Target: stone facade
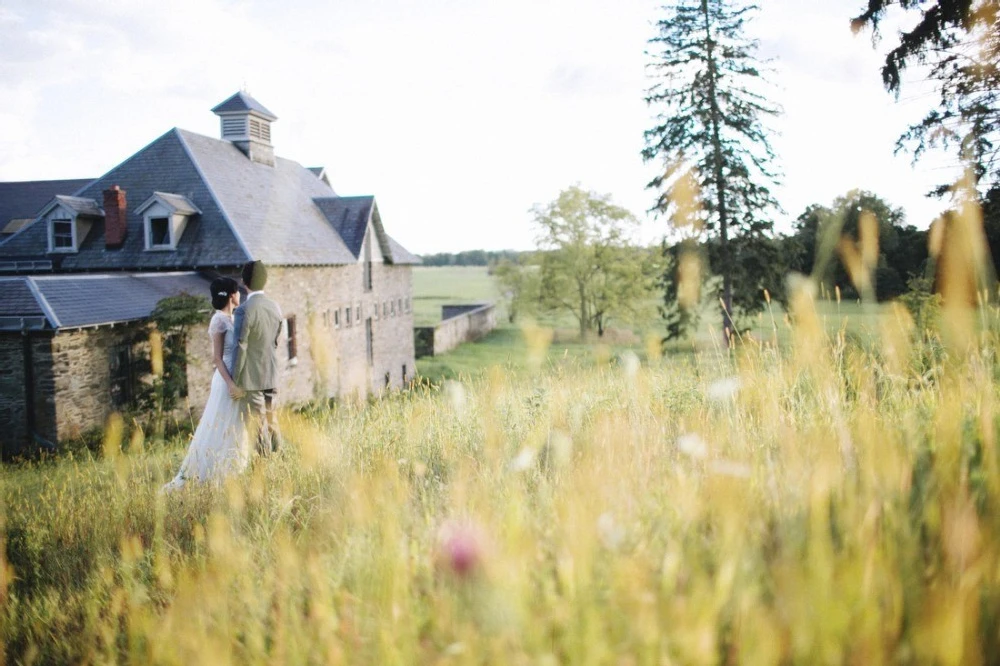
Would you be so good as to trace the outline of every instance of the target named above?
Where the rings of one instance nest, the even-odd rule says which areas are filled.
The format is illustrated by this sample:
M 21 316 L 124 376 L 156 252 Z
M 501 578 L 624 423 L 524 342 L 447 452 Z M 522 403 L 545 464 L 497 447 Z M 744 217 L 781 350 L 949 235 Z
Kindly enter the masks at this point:
M 52 334 L 31 332 L 26 337 L 19 333 L 5 333 L 0 338 L 0 433 L 0 451 L 6 456 L 21 452 L 23 445 L 33 436 L 29 429 L 29 420 L 35 435 L 51 442 L 57 441 L 55 383 L 52 367 Z
M 58 332 L 32 332 L 26 337 L 18 333 L 5 333 L 0 339 L 0 425 L 0 442 L 4 456 L 14 455 L 22 451 L 23 445 L 35 435 L 53 443 L 77 437 L 88 430 L 102 426 L 116 406 L 112 394 L 112 353 L 123 350 L 133 361 L 131 368 L 143 368 L 141 353 L 136 351 L 137 345 L 141 348 L 148 339 L 147 327 L 143 323 Z M 26 375 L 26 357 L 30 360 L 31 376 Z M 34 433 L 29 431 L 29 422 L 33 427 Z
M 53 441 L 61 441 L 76 437 L 90 429 L 102 426 L 109 415 L 116 407 L 112 394 L 112 356 L 118 352 L 129 355 L 131 366 L 122 370 L 133 375 L 131 388 L 136 390 L 135 372 L 142 367 L 142 359 L 137 351 L 148 339 L 148 329 L 143 323 L 60 332 L 52 338 L 50 366 L 54 389 L 50 391 L 42 389 L 40 395 L 53 396 L 56 426 Z M 124 401 L 118 408 L 125 408 Z
M 4 442 L 3 452 L 8 455 L 19 451 L 19 443 L 27 440 L 27 387 L 25 382 L 24 339 L 20 334 L 8 334 L 0 338 L 0 423 L 4 424 Z M 16 444 L 18 445 L 17 450 L 11 447 Z
M 362 397 L 401 387 L 414 376 L 414 363 L 411 267 L 372 263 L 372 290 L 363 289 L 363 264 L 325 267 L 271 267 L 266 293 L 279 303 L 294 336 L 293 345 L 285 334 L 279 345 L 279 356 L 284 366 L 279 396 L 282 403 L 291 404 L 336 397 Z M 149 367 L 148 324 L 140 323 L 34 334 L 29 337 L 31 346 L 34 428 L 37 434 L 52 442 L 64 441 L 103 425 L 110 413 L 125 406 L 115 404 L 116 396 L 125 401 L 139 390 Z M 23 336 L 17 332 L 0 336 L 0 423 L 4 424 L 2 439 L 4 454 L 17 453 L 29 438 Z M 196 420 L 206 404 L 213 370 L 211 341 L 206 330 L 190 330 L 187 340 L 187 408 Z M 130 364 L 131 396 L 113 389 L 116 360 L 125 355 Z M 368 326 L 371 330 L 371 358 L 368 352 Z
M 294 320 L 283 336 L 278 350 L 283 369 L 279 397 L 282 402 L 295 404 L 317 399 L 378 394 L 387 388 L 399 389 L 414 376 L 413 316 L 411 299 L 413 271 L 409 265 L 397 266 L 376 262 L 372 263 L 372 289 L 367 291 L 363 288 L 364 264 L 316 267 L 270 267 L 265 293 L 278 303 L 286 320 Z M 213 371 L 210 339 L 194 331 L 189 339 L 188 358 L 189 403 L 197 412 L 207 401 L 207 388 Z M 371 325 L 371 360 L 368 351 L 368 329 Z

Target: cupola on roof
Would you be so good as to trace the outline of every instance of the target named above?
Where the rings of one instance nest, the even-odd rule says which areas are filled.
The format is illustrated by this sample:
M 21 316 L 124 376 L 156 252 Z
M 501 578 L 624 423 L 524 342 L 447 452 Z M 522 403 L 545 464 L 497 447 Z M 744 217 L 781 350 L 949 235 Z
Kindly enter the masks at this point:
M 218 115 L 225 115 L 249 113 L 260 116 L 270 121 L 278 120 L 276 115 L 275 115 L 255 99 L 245 92 L 239 91 L 212 109 L 212 112 Z
M 274 151 L 271 142 L 271 122 L 277 120 L 276 116 L 246 92 L 239 91 L 212 109 L 214 113 L 220 117 L 221 125 L 221 138 L 231 142 L 254 162 L 273 167 L 275 163 Z

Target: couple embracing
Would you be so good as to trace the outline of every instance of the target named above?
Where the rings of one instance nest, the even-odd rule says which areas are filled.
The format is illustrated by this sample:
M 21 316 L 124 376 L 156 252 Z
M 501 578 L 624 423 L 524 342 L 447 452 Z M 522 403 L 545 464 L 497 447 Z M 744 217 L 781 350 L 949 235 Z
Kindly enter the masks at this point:
M 243 266 L 241 277 L 249 295 L 242 305 L 239 286 L 234 279 L 223 277 L 213 280 L 210 287 L 214 312 L 208 330 L 212 342 L 214 371 L 209 398 L 186 455 L 175 478 L 163 487 L 168 491 L 180 488 L 188 481 L 219 481 L 246 468 L 250 459 L 250 441 L 255 442 L 258 454 L 266 455 L 277 449 L 279 438 L 275 413 L 275 401 L 278 378 L 277 346 L 281 329 L 282 315 L 279 306 L 264 294 L 268 271 L 261 261 L 252 261 Z

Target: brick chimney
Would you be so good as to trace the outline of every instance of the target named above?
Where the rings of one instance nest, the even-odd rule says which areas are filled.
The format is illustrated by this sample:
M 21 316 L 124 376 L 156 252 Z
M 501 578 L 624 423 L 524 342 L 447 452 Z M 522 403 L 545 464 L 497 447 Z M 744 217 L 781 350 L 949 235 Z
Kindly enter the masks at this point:
M 105 216 L 105 233 L 106 247 L 112 249 L 121 247 L 125 240 L 127 228 L 126 192 L 120 189 L 119 185 L 113 185 L 111 188 L 103 191 L 103 200 Z

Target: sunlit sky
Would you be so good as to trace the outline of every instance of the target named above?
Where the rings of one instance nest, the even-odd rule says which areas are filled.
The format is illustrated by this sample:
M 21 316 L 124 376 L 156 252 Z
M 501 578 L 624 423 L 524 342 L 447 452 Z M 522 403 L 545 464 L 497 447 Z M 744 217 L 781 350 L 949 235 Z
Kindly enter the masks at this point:
M 342 195 L 375 194 L 387 231 L 414 253 L 533 247 L 531 205 L 553 200 L 563 188 L 576 183 L 607 195 L 641 217 L 643 240 L 654 241 L 664 234 L 666 221 L 645 213 L 655 196 L 643 188 L 657 166 L 643 164 L 640 153 L 653 112 L 642 101 L 647 87 L 645 50 L 662 3 L 645 0 L 393 0 L 320 2 L 316 0 L 0 0 L 0 181 L 98 177 L 174 126 L 217 137 L 220 127 L 210 108 L 243 87 L 280 118 L 271 129 L 277 154 L 309 166 L 325 166 L 335 190 Z M 943 204 L 923 196 L 934 184 L 953 179 L 953 160 L 943 158 L 912 166 L 908 155 L 892 155 L 896 137 L 935 101 L 931 90 L 911 79 L 898 102 L 883 90 L 879 74 L 881 59 L 868 34 L 852 36 L 847 22 L 866 3 L 862 0 L 766 0 L 751 28 L 762 55 L 773 58 L 772 96 L 785 110 L 771 125 L 785 183 L 775 192 L 785 212 L 776 222 L 781 231 L 810 203 L 827 204 L 852 188 L 868 188 L 906 211 L 909 222 L 925 228 Z

